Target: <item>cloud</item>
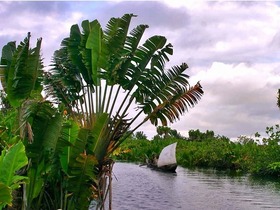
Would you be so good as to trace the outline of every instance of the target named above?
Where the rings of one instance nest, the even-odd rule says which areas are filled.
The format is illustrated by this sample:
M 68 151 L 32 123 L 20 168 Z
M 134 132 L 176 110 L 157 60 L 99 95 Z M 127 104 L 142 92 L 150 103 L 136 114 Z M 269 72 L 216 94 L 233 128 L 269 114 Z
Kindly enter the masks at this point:
M 28 32 L 31 32 L 32 39 L 32 43 L 36 44 L 35 43 L 37 38 L 43 37 L 42 47 L 43 49 L 43 57 L 47 59 L 45 59 L 46 63 L 49 63 L 52 55 L 55 49 L 58 49 L 63 37 L 66 37 L 69 33 L 71 25 L 78 21 L 81 17 L 81 12 L 67 11 L 70 5 L 66 2 L 0 2 L 0 7 L 3 10 L 0 10 L 1 19 L 0 30 L 0 40 L 1 47 L 5 44 L 10 41 L 17 41 L 17 44 L 25 38 Z
M 105 10 L 105 17 L 110 18 L 113 16 L 121 16 L 126 13 L 132 13 L 138 16 L 137 18 L 133 20 L 132 24 L 140 24 L 140 23 L 149 25 L 153 31 L 157 31 L 158 28 L 163 29 L 178 29 L 182 27 L 187 23 L 190 18 L 187 13 L 185 9 L 176 8 L 172 10 L 166 5 L 158 1 L 145 2 L 137 1 L 124 1 L 122 2 L 112 2 L 106 5 L 106 7 L 102 12 L 103 14 Z
M 248 65 L 243 62 L 237 65 L 214 62 L 210 68 L 205 70 L 201 70 L 192 80 L 196 80 L 200 79 L 204 89 L 205 94 L 197 106 L 184 116 L 181 121 L 175 123 L 173 126 L 184 133 L 190 129 L 213 130 L 217 134 L 225 135 L 232 138 L 242 135 L 251 135 L 258 131 L 264 131 L 266 126 L 272 125 L 279 120 L 280 113 L 276 105 L 276 98 L 277 88 L 280 87 L 280 75 L 274 70 L 280 67 L 280 63 L 270 64 L 269 63 Z
M 45 59 L 45 65 L 49 65 L 54 50 L 58 49 L 63 38 L 68 36 L 72 24 L 80 24 L 82 20 L 87 19 L 91 20 L 98 19 L 104 28 L 111 17 L 120 17 L 125 13 L 132 13 L 139 15 L 132 20 L 131 26 L 134 27 L 139 24 L 147 24 L 151 27 L 146 31 L 144 39 L 156 34 L 165 36 L 174 45 L 174 53 L 167 67 L 187 62 L 190 68 L 186 71 L 191 77 L 190 82 L 193 86 L 197 81 L 201 81 L 205 94 L 197 106 L 181 117 L 181 120 L 170 126 L 186 135 L 189 129 L 213 130 L 218 134 L 234 137 L 244 134 L 250 135 L 257 131 L 263 131 L 266 127 L 279 122 L 279 111 L 276 105 L 276 93 L 280 85 L 279 71 L 280 63 L 280 9 L 277 3 L 268 1 L 264 2 L 180 1 L 105 1 L 33 2 L 0 2 L 0 47 L 10 41 L 22 41 L 29 30 L 32 35 L 32 43 L 35 44 L 36 38 L 43 37 L 42 52 Z M 155 128 L 147 122 L 141 129 L 151 137 L 155 134 Z
M 185 6 L 190 17 L 190 21 L 186 22 L 185 26 L 172 32 L 174 35 L 173 40 L 177 50 L 180 51 L 180 55 L 191 61 L 190 64 L 195 65 L 206 65 L 210 64 L 214 61 L 230 63 L 249 62 L 255 62 L 256 57 L 263 60 L 271 59 L 272 55 L 267 55 L 267 48 L 270 43 L 272 38 L 279 29 L 278 19 L 279 8 L 274 4 L 269 2 L 260 4 L 260 3 L 241 4 L 234 2 L 217 2 L 201 3 L 200 1 L 199 7 L 189 7 L 187 2 Z M 184 55 L 181 51 L 185 51 Z

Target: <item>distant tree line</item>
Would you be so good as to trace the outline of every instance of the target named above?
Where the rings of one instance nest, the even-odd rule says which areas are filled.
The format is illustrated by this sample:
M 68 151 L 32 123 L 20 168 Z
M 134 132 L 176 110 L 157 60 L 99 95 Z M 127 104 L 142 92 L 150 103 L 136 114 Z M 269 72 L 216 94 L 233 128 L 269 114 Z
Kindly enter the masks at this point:
M 188 137 L 183 136 L 182 134 L 175 129 L 173 129 L 167 126 L 158 126 L 156 130 L 158 132 L 157 133 L 152 139 L 152 140 L 156 140 L 172 138 L 176 139 L 192 141 L 202 141 L 212 139 L 217 139 L 230 140 L 228 137 L 224 136 L 216 135 L 214 131 L 210 130 L 205 130 L 207 131 L 203 132 L 198 129 L 194 130 L 192 129 L 188 131 Z M 136 139 L 141 140 L 141 139 L 146 140 L 148 139 L 147 135 L 142 131 L 138 131 L 132 136 Z

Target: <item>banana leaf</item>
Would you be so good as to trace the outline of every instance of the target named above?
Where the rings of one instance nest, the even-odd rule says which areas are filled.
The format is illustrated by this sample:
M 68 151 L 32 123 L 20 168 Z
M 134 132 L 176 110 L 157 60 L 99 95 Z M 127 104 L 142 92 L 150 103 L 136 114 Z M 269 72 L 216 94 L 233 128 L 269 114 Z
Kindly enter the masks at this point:
M 102 36 L 103 34 L 101 26 L 97 20 L 96 20 L 92 22 L 92 29 L 90 33 L 86 44 L 86 48 L 91 50 L 91 62 L 92 78 L 94 82 L 95 85 L 100 85 L 100 81 L 98 73 L 99 68 L 98 67 L 99 57 L 100 59 L 102 44 L 101 46 L 102 40 Z
M 92 130 L 94 142 L 94 146 L 93 151 L 99 163 L 101 164 L 106 154 L 106 152 L 110 142 L 109 135 L 109 126 L 108 128 L 109 117 L 107 113 L 103 113 L 98 116 L 96 121 L 94 125 Z
M 25 148 L 22 142 L 18 142 L 18 143 L 14 145 L 10 148 L 7 150 L 2 150 L 2 153 L 0 157 L 0 209 L 1 209 L 7 205 L 11 205 L 12 203 L 12 191 L 19 188 L 21 183 L 26 182 L 28 178 L 24 176 L 21 176 L 16 174 L 18 170 L 27 165 L 28 161 L 28 160 L 25 153 Z
M 88 209 L 90 204 L 90 200 L 92 199 L 92 187 L 95 182 L 96 184 L 96 179 L 97 173 L 96 168 L 97 162 L 96 158 L 92 155 L 88 155 L 81 153 L 76 159 L 74 163 L 73 161 L 70 170 L 71 177 L 70 178 L 67 185 L 68 191 L 69 192 L 73 193 L 73 194 L 70 198 L 69 205 L 67 209 L 71 210 L 74 209 L 79 209 L 84 210 Z
M 62 138 L 70 144 L 74 146 L 74 144 L 76 140 L 78 137 L 79 132 L 79 128 L 78 124 L 73 121 L 69 121 L 64 124 L 62 130 Z M 64 147 L 62 151 L 59 156 L 60 156 L 60 162 L 62 169 L 66 174 L 68 173 L 68 169 L 70 158 L 70 147 Z
M 4 183 L 0 182 L 0 209 L 1 209 L 7 205 L 11 205 L 12 203 L 12 192 L 11 188 L 10 188 L 6 185 Z
M 13 146 L 6 152 L 5 153 L 3 149 L 0 160 L 0 181 L 13 189 L 17 189 L 19 186 L 18 182 L 19 183 L 22 181 L 26 180 L 27 178 L 23 176 L 16 175 L 16 172 L 23 167 L 28 164 L 28 160 L 25 153 L 25 148 L 22 142 L 18 142 L 17 144 Z
M 35 95 L 40 95 L 42 88 L 41 84 L 40 84 L 42 64 L 40 53 L 42 39 L 38 39 L 36 47 L 31 49 L 29 48 L 31 34 L 29 32 L 27 36 L 20 44 L 15 51 L 13 44 L 9 43 L 3 49 L 4 54 L 2 57 L 2 61 L 7 67 L 5 70 L 5 78 L 4 84 L 6 92 L 8 95 L 8 99 L 11 105 L 15 107 L 19 107 L 24 100 L 28 97 Z

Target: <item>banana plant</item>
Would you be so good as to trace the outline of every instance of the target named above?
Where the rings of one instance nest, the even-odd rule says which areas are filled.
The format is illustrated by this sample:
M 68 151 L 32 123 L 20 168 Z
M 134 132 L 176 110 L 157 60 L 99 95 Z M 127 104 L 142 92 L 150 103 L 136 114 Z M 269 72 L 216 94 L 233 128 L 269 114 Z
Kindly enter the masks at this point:
M 185 72 L 188 67 L 186 62 L 166 70 L 165 65 L 169 60 L 169 56 L 173 54 L 173 47 L 164 36 L 155 35 L 143 41 L 144 31 L 149 27 L 145 25 L 138 25 L 129 32 L 130 22 L 135 15 L 126 13 L 123 17 L 110 19 L 105 29 L 102 28 L 98 20 L 89 21 L 84 19 L 80 27 L 76 24 L 71 27 L 69 36 L 62 40 L 61 48 L 54 53 L 52 69 L 44 72 L 45 92 L 48 98 L 59 106 L 65 108 L 64 112 L 79 126 L 79 130 L 68 151 L 64 151 L 63 160 L 67 157 L 69 161 L 64 167 L 65 172 L 68 176 L 66 201 L 64 207 L 68 209 L 87 209 L 91 201 L 94 200 L 98 209 L 104 209 L 107 196 L 109 195 L 109 209 L 111 209 L 111 186 L 113 161 L 110 156 L 128 136 L 148 121 L 157 126 L 160 122 L 164 127 L 169 122 L 174 122 L 190 108 L 195 106 L 204 94 L 199 82 L 192 87 L 188 81 L 189 77 Z
M 23 143 L 22 142 L 18 142 L 10 147 L 11 148 L 6 148 L 1 152 L 0 159 L 0 209 L 1 209 L 7 205 L 12 206 L 12 202 L 13 198 L 12 194 L 14 190 L 16 190 L 20 188 L 20 184 L 27 183 L 28 179 L 26 176 L 18 175 L 18 171 L 28 164 L 28 160 L 25 152 L 25 148 Z
M 62 153 L 63 148 L 69 146 L 70 142 L 66 142 L 60 137 L 63 124 L 63 116 L 52 104 L 44 99 L 41 94 L 42 88 L 41 79 L 42 81 L 42 62 L 40 54 L 42 39 L 38 39 L 35 48 L 30 48 L 30 41 L 31 35 L 29 32 L 27 36 L 16 48 L 16 42 L 11 42 L 4 46 L 2 50 L 1 63 L 2 70 L 0 73 L 1 79 L 1 83 L 7 96 L 8 103 L 12 105 L 12 116 L 1 122 L 5 125 L 9 122 L 9 126 L 5 126 L 1 132 L 1 140 L 4 140 L 6 145 L 16 142 L 24 143 L 28 160 L 28 166 L 24 168 L 24 176 L 28 178 L 28 182 L 22 184 L 21 194 L 25 196 L 21 199 L 23 203 L 18 205 L 22 206 L 22 209 L 37 209 L 41 208 L 46 209 L 54 209 L 57 205 L 50 205 L 53 197 L 49 197 L 49 192 L 45 189 L 49 184 L 58 183 L 53 181 L 56 171 L 60 166 L 59 154 Z M 21 154 L 15 154 L 16 156 Z
M 1 66 L 5 66 L 4 75 L 1 75 L 1 82 L 10 103 L 14 107 L 19 107 L 26 98 L 29 98 L 39 93 L 40 95 L 42 90 L 41 79 L 42 61 L 40 55 L 41 43 L 42 39 L 38 39 L 37 43 L 35 48 L 30 48 L 30 41 L 31 35 L 29 32 L 27 36 L 19 45 L 16 49 L 16 42 L 10 42 L 2 48 Z
M 71 185 L 73 180 L 68 173 L 69 166 L 76 167 L 75 164 L 71 164 L 70 161 L 82 160 L 83 147 L 79 143 L 85 144 L 80 139 L 88 132 L 87 129 L 81 129 L 77 131 L 76 123 L 66 120 L 61 108 L 57 109 L 50 102 L 45 100 L 41 94 L 42 86 L 41 82 L 42 76 L 42 63 L 40 55 L 41 43 L 42 39 L 37 39 L 37 44 L 35 48 L 30 48 L 30 41 L 31 35 L 29 32 L 27 36 L 16 48 L 16 42 L 11 42 L 4 46 L 2 50 L 1 63 L 1 82 L 8 100 L 13 109 L 13 117 L 2 121 L 4 130 L 1 129 L 1 142 L 4 146 L 9 145 L 14 142 L 24 142 L 28 159 L 28 166 L 24 169 L 26 178 L 28 178 L 28 182 L 22 185 L 20 193 L 25 196 L 21 199 L 23 203 L 18 205 L 25 209 L 63 209 L 72 208 L 66 198 L 69 196 L 65 187 Z M 10 192 L 16 189 L 11 189 L 5 183 L 1 183 L 1 187 L 3 194 L 1 194 L 5 200 L 1 205 L 10 204 L 12 199 Z M 85 181 L 83 177 L 83 173 L 79 176 L 81 181 Z M 83 172 L 82 166 L 82 161 L 79 170 Z M 8 120 L 11 126 L 6 126 Z M 88 201 L 84 203 L 88 206 Z M 75 169 L 70 170 L 74 173 Z

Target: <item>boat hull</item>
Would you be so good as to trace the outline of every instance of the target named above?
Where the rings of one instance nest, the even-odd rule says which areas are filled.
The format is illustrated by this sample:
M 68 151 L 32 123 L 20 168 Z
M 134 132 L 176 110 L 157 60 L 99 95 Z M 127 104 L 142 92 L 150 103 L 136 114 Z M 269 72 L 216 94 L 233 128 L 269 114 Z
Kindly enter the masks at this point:
M 148 164 L 147 166 L 152 169 L 164 172 L 172 173 L 176 173 L 177 164 L 172 164 L 159 167 L 153 164 Z

